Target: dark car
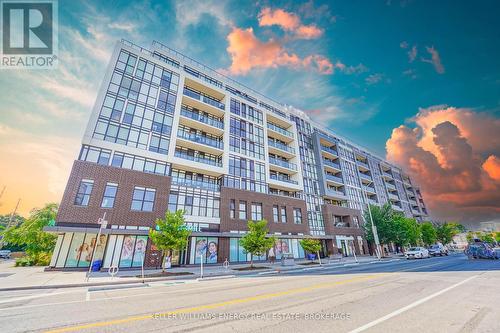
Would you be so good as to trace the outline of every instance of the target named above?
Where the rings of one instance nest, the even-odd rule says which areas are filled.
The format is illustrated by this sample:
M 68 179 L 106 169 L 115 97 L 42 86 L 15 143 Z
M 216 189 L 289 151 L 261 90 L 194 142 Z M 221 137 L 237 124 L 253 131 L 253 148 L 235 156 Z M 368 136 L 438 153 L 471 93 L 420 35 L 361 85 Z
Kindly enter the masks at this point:
M 473 258 L 475 259 L 479 258 L 488 259 L 494 259 L 496 258 L 496 254 L 492 247 L 487 243 L 483 242 L 474 242 L 476 243 L 469 244 L 464 251 L 464 252 L 469 258 Z

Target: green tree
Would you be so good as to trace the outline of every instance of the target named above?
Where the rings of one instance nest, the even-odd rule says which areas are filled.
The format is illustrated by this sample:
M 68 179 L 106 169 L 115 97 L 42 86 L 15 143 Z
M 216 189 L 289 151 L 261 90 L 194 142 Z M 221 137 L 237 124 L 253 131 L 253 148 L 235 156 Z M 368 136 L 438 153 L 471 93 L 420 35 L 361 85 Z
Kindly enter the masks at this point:
M 474 232 L 470 231 L 466 234 L 466 236 L 467 242 L 472 243 L 476 236 Z
M 318 259 L 321 266 L 321 261 L 319 253 L 321 249 L 321 243 L 319 240 L 311 238 L 305 238 L 300 241 L 300 244 L 304 250 L 311 253 L 315 253 L 318 257 Z
M 420 241 L 421 237 L 421 232 L 420 227 L 416 220 L 412 218 L 407 218 L 400 214 L 395 214 L 392 221 L 393 225 L 393 242 L 400 245 L 404 247 L 408 246 L 415 245 Z
M 462 226 L 460 224 L 454 223 L 445 223 L 435 226 L 437 239 L 438 240 L 443 244 L 448 244 L 452 242 L 454 236 L 460 233 L 461 228 L 458 226 Z
M 45 265 L 49 264 L 51 255 L 54 249 L 57 236 L 43 231 L 44 227 L 49 225 L 56 217 L 58 209 L 58 205 L 54 203 L 48 203 L 41 209 L 35 209 L 31 211 L 29 218 L 24 221 L 21 225 L 11 227 L 3 231 L 3 241 L 10 245 L 24 246 L 25 250 L 27 256 L 19 259 L 15 264 L 26 265 Z
M 434 226 L 431 222 L 425 222 L 420 225 L 422 239 L 423 243 L 428 246 L 435 243 L 437 238 L 436 230 Z
M 393 220 L 395 213 L 392 208 L 389 204 L 384 204 L 382 207 L 370 205 L 371 214 L 375 225 L 377 229 L 378 236 L 381 244 L 387 244 L 392 242 L 395 238 L 394 231 L 394 227 Z M 364 214 L 365 221 L 368 221 L 364 225 L 365 233 L 367 240 L 374 242 L 372 227 L 370 217 L 368 210 Z
M 246 252 L 251 254 L 251 266 L 253 269 L 253 256 L 260 256 L 265 254 L 275 243 L 275 237 L 266 237 L 269 232 L 267 225 L 267 220 L 254 221 L 256 222 L 248 221 L 247 225 L 249 230 L 241 239 L 240 244 Z
M 496 232 L 495 235 L 495 240 L 500 243 L 500 232 Z
M 492 233 L 488 232 L 483 232 L 478 235 L 480 240 L 487 243 L 494 243 L 494 238 Z
M 181 210 L 174 212 L 166 211 L 164 219 L 156 219 L 156 229 L 150 229 L 149 236 L 157 248 L 161 250 L 162 271 L 165 272 L 165 258 L 167 254 L 170 256 L 174 250 L 180 251 L 186 248 L 191 231 L 187 229 L 184 219 L 184 212 Z

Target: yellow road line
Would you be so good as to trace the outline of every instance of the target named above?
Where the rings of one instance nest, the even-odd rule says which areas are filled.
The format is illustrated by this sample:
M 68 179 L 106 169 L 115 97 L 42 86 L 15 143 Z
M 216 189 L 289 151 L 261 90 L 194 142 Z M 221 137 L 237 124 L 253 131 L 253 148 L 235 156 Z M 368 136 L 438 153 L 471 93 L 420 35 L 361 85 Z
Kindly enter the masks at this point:
M 132 316 L 114 320 L 97 322 L 81 325 L 64 327 L 59 329 L 48 331 L 45 333 L 54 333 L 69 332 L 93 328 L 109 326 L 158 318 L 169 316 L 176 314 L 196 312 L 198 311 L 223 307 L 229 305 L 240 304 L 254 301 L 267 299 L 310 291 L 318 289 L 371 279 L 385 275 L 386 274 L 378 274 L 359 277 L 333 282 L 323 283 L 301 288 L 292 289 L 280 292 L 270 293 L 232 300 L 200 306 L 180 309 L 161 313 L 136 316 Z

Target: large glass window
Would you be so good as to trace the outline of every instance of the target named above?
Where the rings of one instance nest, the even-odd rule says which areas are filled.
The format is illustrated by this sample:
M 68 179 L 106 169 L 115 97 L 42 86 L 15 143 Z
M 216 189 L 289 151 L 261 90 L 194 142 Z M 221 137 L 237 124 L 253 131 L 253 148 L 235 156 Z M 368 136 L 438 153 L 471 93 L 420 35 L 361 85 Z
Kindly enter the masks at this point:
M 192 237 L 191 240 L 190 262 L 195 264 L 199 264 L 202 260 L 205 263 L 213 264 L 217 263 L 218 247 L 218 238 L 214 237 Z
M 236 200 L 232 199 L 230 201 L 230 218 L 233 219 L 235 218 L 235 201 Z
M 281 221 L 282 223 L 286 223 L 287 222 L 286 207 L 282 206 L 281 209 Z
M 262 127 L 235 117 L 231 117 L 230 122 L 230 149 L 231 151 L 243 154 L 253 158 L 264 159 L 264 132 Z
M 94 181 L 92 180 L 83 179 L 80 183 L 80 185 L 76 196 L 74 201 L 75 205 L 84 206 L 88 206 L 93 186 Z
M 107 183 L 105 188 L 103 197 L 101 205 L 102 208 L 113 208 L 116 195 L 117 194 L 118 184 L 112 183 Z
M 302 212 L 300 208 L 295 208 L 293 209 L 293 213 L 294 223 L 297 224 L 301 224 L 302 222 Z
M 279 206 L 277 205 L 273 205 L 273 222 L 278 223 L 279 221 Z
M 199 216 L 203 217 L 218 218 L 220 213 L 220 198 L 216 196 L 214 192 L 203 190 L 198 188 L 194 188 L 175 186 L 170 192 L 168 206 L 168 210 L 174 212 L 178 210 L 184 210 L 186 215 Z
M 154 206 L 155 194 L 156 190 L 151 188 L 135 187 L 134 190 L 132 200 L 131 209 L 135 211 L 145 211 L 149 212 L 153 211 Z
M 245 220 L 247 219 L 246 208 L 246 201 L 239 201 L 239 219 L 241 220 Z
M 229 162 L 229 175 L 224 178 L 224 186 L 234 188 L 253 191 L 263 193 L 267 193 L 267 188 L 264 163 L 257 162 L 251 159 L 242 158 L 234 155 L 230 155 Z
M 252 203 L 251 206 L 251 217 L 253 221 L 258 221 L 262 220 L 262 203 Z

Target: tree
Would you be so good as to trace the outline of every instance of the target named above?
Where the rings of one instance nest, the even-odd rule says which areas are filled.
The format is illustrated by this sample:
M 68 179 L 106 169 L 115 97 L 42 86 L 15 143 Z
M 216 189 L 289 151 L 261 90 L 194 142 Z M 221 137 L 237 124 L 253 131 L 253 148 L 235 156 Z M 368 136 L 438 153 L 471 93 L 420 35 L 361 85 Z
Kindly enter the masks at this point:
M 496 232 L 495 235 L 495 239 L 499 244 L 500 242 L 500 232 Z
M 156 220 L 156 229 L 150 229 L 149 236 L 157 248 L 161 250 L 162 272 L 165 272 L 165 257 L 168 253 L 169 257 L 173 251 L 176 250 L 180 251 L 186 248 L 191 231 L 186 228 L 184 217 L 184 213 L 181 209 L 174 213 L 166 210 L 165 218 Z
M 422 240 L 425 245 L 430 245 L 435 243 L 437 238 L 436 232 L 435 228 L 431 222 L 423 222 L 420 227 L 422 236 Z
M 408 218 L 403 216 L 399 214 L 395 214 L 392 221 L 393 225 L 393 242 L 400 245 L 404 247 L 417 244 L 421 238 L 421 232 L 420 227 L 416 220 L 412 218 Z
M 253 256 L 260 256 L 265 254 L 275 243 L 275 237 L 266 237 L 269 231 L 267 227 L 267 220 L 254 221 L 256 222 L 248 221 L 247 225 L 249 230 L 245 235 L 241 238 L 240 243 L 246 252 L 251 254 L 251 266 L 253 269 Z
M 321 249 L 321 244 L 319 240 L 310 238 L 305 238 L 300 241 L 300 244 L 304 250 L 308 252 L 317 254 L 319 261 L 319 262 L 321 266 L 321 261 L 320 257 L 319 252 Z
M 469 243 L 473 242 L 476 237 L 476 234 L 474 232 L 470 231 L 466 234 L 466 239 L 468 242 Z
M 462 226 L 460 224 L 454 223 L 444 223 L 437 226 L 436 227 L 436 232 L 437 240 L 438 240 L 443 244 L 448 244 L 452 242 L 454 236 L 460 233 L 461 228 L 458 226 Z
M 394 238 L 394 226 L 392 222 L 395 212 L 389 204 L 384 204 L 382 207 L 371 205 L 370 206 L 371 215 L 373 219 L 373 223 L 375 224 L 379 238 L 381 244 L 387 244 L 392 242 Z M 364 219 L 368 222 L 364 224 L 365 233 L 367 240 L 374 242 L 372 227 L 369 212 L 365 210 Z
M 49 225 L 56 217 L 58 209 L 58 205 L 54 203 L 48 203 L 44 208 L 32 210 L 29 218 L 25 220 L 21 225 L 11 227 L 3 231 L 3 241 L 8 244 L 25 247 L 26 257 L 19 260 L 16 264 L 27 265 L 47 265 L 50 261 L 51 254 L 54 249 L 57 236 L 43 231 L 44 227 Z
M 483 232 L 478 235 L 480 240 L 484 242 L 492 244 L 495 240 L 492 233 L 487 232 Z

